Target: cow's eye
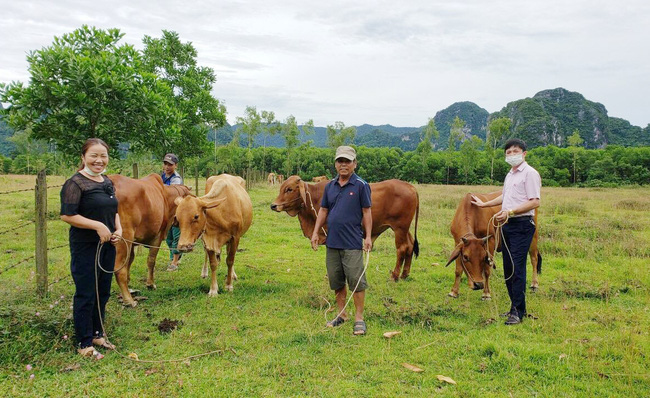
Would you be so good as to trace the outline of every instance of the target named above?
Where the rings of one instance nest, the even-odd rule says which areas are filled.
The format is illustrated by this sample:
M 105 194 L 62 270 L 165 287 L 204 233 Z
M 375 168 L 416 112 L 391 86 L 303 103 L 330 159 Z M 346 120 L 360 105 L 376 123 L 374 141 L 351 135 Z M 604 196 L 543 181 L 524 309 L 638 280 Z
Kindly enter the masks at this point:
M 199 215 L 197 214 L 195 214 L 194 218 L 194 222 L 195 221 L 199 219 Z
M 286 192 L 292 192 L 292 188 L 288 188 L 287 187 Z
M 464 260 L 467 262 L 469 261 L 469 257 L 465 255 L 463 255 Z

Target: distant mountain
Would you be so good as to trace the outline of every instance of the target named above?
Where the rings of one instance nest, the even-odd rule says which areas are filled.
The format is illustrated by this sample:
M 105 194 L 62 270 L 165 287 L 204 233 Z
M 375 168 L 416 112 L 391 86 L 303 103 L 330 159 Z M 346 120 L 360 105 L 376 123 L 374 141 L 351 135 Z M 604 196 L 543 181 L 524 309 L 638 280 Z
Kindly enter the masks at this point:
M 477 136 L 481 139 L 485 141 L 489 112 L 472 102 L 457 102 L 443 110 L 437 112 L 434 118 L 435 123 L 440 135 L 438 148 L 447 148 L 452 123 L 456 116 L 465 122 L 465 126 L 463 130 L 466 139 L 473 135 Z
M 644 130 L 640 127 L 631 125 L 627 120 L 614 117 L 609 117 L 609 120 L 607 134 L 607 143 L 624 146 L 650 146 L 650 123 Z
M 583 139 L 585 148 L 602 148 L 609 144 L 628 146 L 650 146 L 650 124 L 644 128 L 632 125 L 627 120 L 615 117 L 609 117 L 605 105 L 585 99 L 582 94 L 561 88 L 539 91 L 531 98 L 520 99 L 509 103 L 499 111 L 491 114 L 473 102 L 457 102 L 435 114 L 434 120 L 440 136 L 436 144 L 436 149 L 446 149 L 451 125 L 456 115 L 465 122 L 464 134 L 466 139 L 473 135 L 485 140 L 488 120 L 500 117 L 509 117 L 512 121 L 511 131 L 508 137 L 516 137 L 524 139 L 530 147 L 553 145 L 562 147 L 567 145 L 567 138 L 577 129 Z M 354 144 L 370 147 L 397 147 L 407 151 L 414 150 L 420 142 L 422 127 L 396 127 L 388 124 L 376 126 L 364 124 L 356 127 L 357 132 Z M 15 133 L 3 120 L 0 111 L 0 154 L 7 156 L 13 153 L 15 145 L 6 140 Z M 208 140 L 222 145 L 230 143 L 237 125 L 228 125 L 208 132 Z M 326 147 L 327 143 L 326 127 L 315 127 L 315 133 L 311 136 L 300 135 L 301 142 L 312 141 L 315 147 Z M 284 140 L 280 135 L 263 137 L 260 133 L 255 140 L 254 146 L 284 147 Z M 246 136 L 240 136 L 241 146 L 246 146 Z
M 624 119 L 610 118 L 604 105 L 587 100 L 579 93 L 569 91 L 563 88 L 540 91 L 531 98 L 522 99 L 508 103 L 501 111 L 493 113 L 489 118 L 507 117 L 512 120 L 511 135 L 522 139 L 532 147 L 551 145 L 563 147 L 567 145 L 567 137 L 577 130 L 584 141 L 584 148 L 602 148 L 609 144 L 615 144 L 629 146 L 650 145 L 650 137 L 648 133 L 648 128 L 644 129 L 632 125 Z

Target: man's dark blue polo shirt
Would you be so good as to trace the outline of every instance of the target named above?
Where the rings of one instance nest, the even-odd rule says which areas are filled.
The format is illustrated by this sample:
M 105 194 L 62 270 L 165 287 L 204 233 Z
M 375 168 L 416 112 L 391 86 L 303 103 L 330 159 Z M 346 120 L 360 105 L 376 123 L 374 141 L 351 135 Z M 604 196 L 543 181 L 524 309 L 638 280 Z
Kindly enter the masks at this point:
M 326 246 L 333 249 L 359 250 L 363 248 L 362 208 L 371 208 L 371 190 L 369 184 L 353 173 L 345 186 L 340 186 L 338 176 L 326 185 L 321 203 L 321 207 L 328 209 L 327 223 L 328 231 Z

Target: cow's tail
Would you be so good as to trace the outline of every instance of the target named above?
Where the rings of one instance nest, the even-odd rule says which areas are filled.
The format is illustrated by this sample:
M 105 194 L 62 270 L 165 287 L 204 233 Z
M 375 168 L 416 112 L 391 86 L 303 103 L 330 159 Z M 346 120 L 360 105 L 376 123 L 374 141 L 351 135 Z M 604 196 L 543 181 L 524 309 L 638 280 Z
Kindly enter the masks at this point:
M 537 261 L 538 259 L 537 266 L 537 273 L 540 274 L 542 273 L 542 257 L 540 252 L 538 250 L 537 255 Z
M 414 231 L 414 240 L 413 253 L 415 254 L 416 258 L 419 256 L 419 243 L 417 237 L 417 232 L 419 213 L 419 195 L 416 190 L 416 199 L 417 197 L 416 210 L 415 226 Z

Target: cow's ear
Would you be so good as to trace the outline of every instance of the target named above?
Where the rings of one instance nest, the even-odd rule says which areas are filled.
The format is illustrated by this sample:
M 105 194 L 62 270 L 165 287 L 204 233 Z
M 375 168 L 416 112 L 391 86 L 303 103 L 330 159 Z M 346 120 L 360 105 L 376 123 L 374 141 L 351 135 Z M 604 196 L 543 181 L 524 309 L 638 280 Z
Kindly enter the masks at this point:
M 204 209 L 202 210 L 210 209 L 214 208 L 220 205 L 227 198 L 220 198 L 222 199 L 214 200 L 200 200 L 199 204 Z
M 183 198 L 179 196 L 180 197 L 176 197 L 174 200 L 175 205 L 178 206 L 183 199 Z
M 306 189 L 305 184 L 304 182 L 300 180 L 299 183 L 299 188 L 300 194 L 302 198 L 304 204 L 307 205 L 306 198 Z
M 451 254 L 445 266 L 447 266 L 459 256 L 463 247 L 463 243 L 459 243 Z
M 469 241 L 466 237 L 462 237 L 461 239 L 464 245 L 467 245 Z

